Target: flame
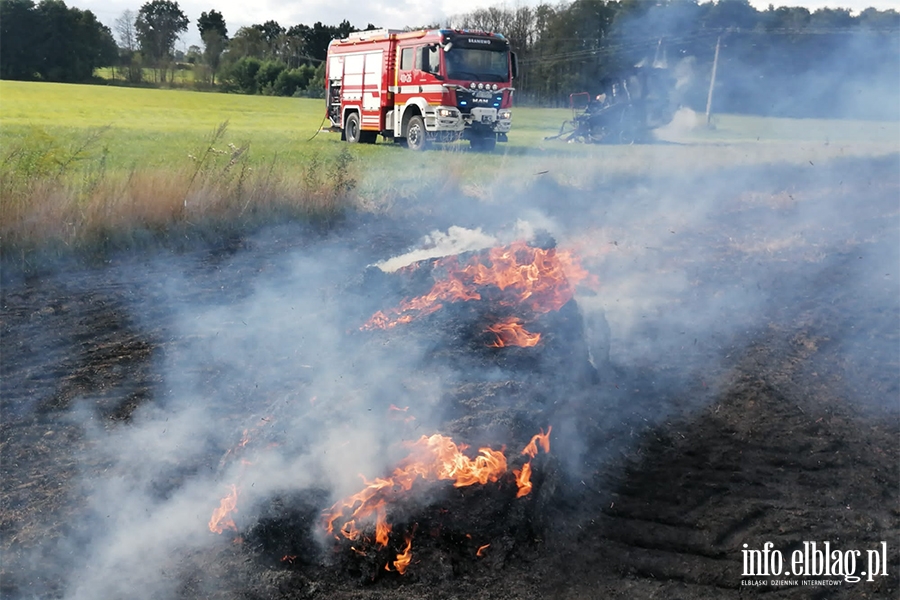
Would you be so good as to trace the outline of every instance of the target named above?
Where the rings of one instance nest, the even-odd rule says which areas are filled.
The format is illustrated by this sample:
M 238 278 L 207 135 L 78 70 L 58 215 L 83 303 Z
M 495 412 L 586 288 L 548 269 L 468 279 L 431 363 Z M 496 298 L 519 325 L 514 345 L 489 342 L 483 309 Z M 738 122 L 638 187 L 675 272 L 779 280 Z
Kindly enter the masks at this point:
M 396 570 L 400 575 L 404 574 L 411 560 L 411 538 L 407 537 L 406 542 L 406 546 L 403 552 L 397 555 L 397 557 L 393 564 Z
M 335 503 L 324 515 L 324 528 L 337 539 L 373 541 L 361 523 L 375 519 L 374 543 L 381 547 L 388 546 L 392 529 L 387 520 L 388 503 L 396 494 L 409 491 L 418 479 L 429 481 L 452 481 L 454 487 L 463 487 L 497 481 L 507 473 L 507 459 L 503 452 L 486 447 L 481 448 L 473 459 L 462 452 L 468 447 L 464 444 L 457 444 L 449 437 L 435 433 L 408 444 L 411 452 L 394 470 L 390 476 L 369 481 L 363 478 L 365 486 L 361 491 Z M 552 427 L 535 435 L 521 452 L 530 458 L 521 468 L 512 471 L 519 489 L 516 497 L 522 497 L 531 492 L 531 461 L 538 452 L 539 447 L 549 453 L 549 437 Z M 406 548 L 393 563 L 395 569 L 402 574 L 410 562 L 411 537 L 407 537 Z M 362 550 L 352 546 L 354 552 L 365 554 Z M 391 571 L 390 564 L 386 564 L 384 569 Z M 482 552 L 488 546 L 482 546 L 478 552 Z
M 356 527 L 355 521 L 351 520 L 346 522 L 340 530 L 344 537 L 351 540 L 355 540 L 359 538 L 360 532 Z
M 355 521 L 376 514 L 383 523 L 381 527 L 386 545 L 386 536 L 384 516 L 385 497 L 397 488 L 408 491 L 418 477 L 427 480 L 452 480 L 455 488 L 497 481 L 507 468 L 506 459 L 502 452 L 482 447 L 475 459 L 467 457 L 450 438 L 439 434 L 435 434 L 430 437 L 424 436 L 411 445 L 411 453 L 394 471 L 392 477 L 378 478 L 370 482 L 364 479 L 366 486 L 362 491 L 336 503 L 330 510 L 326 519 L 326 530 L 333 535 L 335 521 L 344 516 L 345 509 L 352 509 L 339 533 L 352 540 L 360 536 Z M 376 538 L 378 528 L 376 523 Z
M 437 311 L 447 302 L 478 300 L 482 298 L 481 289 L 491 285 L 501 291 L 500 305 L 517 306 L 538 314 L 558 310 L 573 297 L 575 285 L 589 276 L 580 265 L 576 257 L 567 251 L 533 247 L 522 241 L 507 246 L 494 248 L 471 257 L 465 265 L 460 265 L 457 255 L 435 260 L 433 264 L 436 271 L 446 271 L 445 276 L 437 280 L 431 290 L 425 295 L 406 300 L 387 312 L 378 311 L 360 328 L 365 330 L 390 328 Z
M 541 428 L 541 433 L 534 435 L 528 445 L 523 449 L 522 454 L 533 458 L 538 454 L 537 444 L 539 443 L 545 453 L 550 453 L 550 445 L 549 436 L 553 426 L 549 426 L 546 435 Z
M 387 546 L 389 539 L 389 535 L 391 531 L 391 525 L 387 524 L 383 501 L 377 512 L 376 527 L 376 543 L 382 547 Z
M 238 491 L 237 486 L 232 484 L 230 494 L 222 498 L 219 507 L 215 509 L 209 522 L 209 528 L 212 532 L 221 534 L 225 529 L 238 530 L 234 522 L 228 515 L 233 512 L 237 512 L 237 501 Z
M 484 556 L 484 551 L 491 546 L 489 545 L 491 544 L 486 544 L 482 546 L 481 546 L 477 549 L 476 556 L 480 557 Z
M 531 471 L 531 464 L 530 461 L 523 465 L 521 469 L 517 469 L 513 470 L 517 485 L 519 489 L 516 496 L 518 498 L 523 497 L 529 494 L 533 487 L 530 481 Z
M 228 449 L 220 461 L 220 467 L 223 467 L 228 462 L 229 458 L 235 456 L 247 446 L 251 438 L 250 431 L 249 429 L 244 429 L 242 435 L 241 441 L 234 446 Z
M 532 333 L 526 330 L 522 325 L 521 320 L 515 317 L 510 317 L 494 325 L 488 327 L 485 331 L 495 334 L 497 339 L 492 343 L 488 344 L 489 347 L 500 348 L 508 346 L 533 347 L 538 343 L 541 337 L 541 333 Z
M 517 493 L 517 498 L 523 497 L 529 494 L 533 487 L 530 479 L 532 471 L 531 466 L 531 461 L 538 453 L 538 445 L 542 448 L 546 454 L 550 452 L 550 443 L 549 436 L 552 430 L 552 426 L 548 426 L 546 434 L 541 430 L 539 434 L 535 434 L 520 454 L 529 456 L 529 461 L 523 465 L 521 469 L 513 471 L 519 489 Z
M 258 424 L 243 430 L 240 442 L 227 450 L 220 461 L 220 468 L 224 467 L 229 461 L 237 460 L 241 468 L 239 472 L 241 476 L 246 468 L 252 466 L 253 462 L 244 457 L 238 458 L 241 453 L 245 452 L 251 440 L 258 431 L 265 426 L 274 422 L 273 416 L 265 416 L 260 418 Z M 237 512 L 237 500 L 238 492 L 236 484 L 231 484 L 231 493 L 222 499 L 218 508 L 213 511 L 209 524 L 210 531 L 221 534 L 225 529 L 238 530 L 232 518 L 227 518 L 230 513 Z M 278 446 L 273 442 L 269 447 Z M 238 481 L 240 482 L 240 475 Z

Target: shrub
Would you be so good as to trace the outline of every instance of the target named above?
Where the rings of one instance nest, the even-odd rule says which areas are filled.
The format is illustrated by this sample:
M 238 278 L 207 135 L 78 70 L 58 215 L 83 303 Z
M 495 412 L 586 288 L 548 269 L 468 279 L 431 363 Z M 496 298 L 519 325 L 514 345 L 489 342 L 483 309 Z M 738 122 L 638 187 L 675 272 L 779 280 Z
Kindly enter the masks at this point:
M 257 88 L 259 92 L 268 95 L 277 94 L 274 90 L 275 83 L 278 78 L 286 69 L 286 65 L 280 61 L 267 61 L 262 63 L 256 75 Z
M 283 96 L 294 96 L 297 92 L 305 89 L 308 85 L 315 71 L 311 66 L 304 65 L 295 69 L 286 69 L 280 73 L 274 83 L 273 90 L 276 95 Z
M 255 94 L 258 90 L 258 83 L 256 77 L 262 65 L 259 59 L 252 57 L 242 57 L 232 64 L 224 75 L 223 80 L 227 80 L 235 87 L 237 91 L 248 94 Z

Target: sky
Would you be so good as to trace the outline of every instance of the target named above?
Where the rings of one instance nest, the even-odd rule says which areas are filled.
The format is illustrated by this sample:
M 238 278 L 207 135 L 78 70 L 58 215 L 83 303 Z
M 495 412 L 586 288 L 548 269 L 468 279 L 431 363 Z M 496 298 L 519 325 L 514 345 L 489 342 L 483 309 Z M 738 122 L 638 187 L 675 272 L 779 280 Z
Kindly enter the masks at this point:
M 363 28 L 370 22 L 380 27 L 395 28 L 424 25 L 442 20 L 447 17 L 497 5 L 514 6 L 525 4 L 538 4 L 541 0 L 520 0 L 512 2 L 500 2 L 489 0 L 370 0 L 364 3 L 357 0 L 306 0 L 302 2 L 286 2 L 282 0 L 258 0 L 254 2 L 243 0 L 176 0 L 192 23 L 178 46 L 182 50 L 192 44 L 201 45 L 196 22 L 201 13 L 214 9 L 223 14 L 230 36 L 242 26 L 274 20 L 285 27 L 301 23 L 310 25 L 318 21 L 334 26 L 346 18 L 352 25 Z M 783 2 L 764 0 L 751 0 L 751 4 L 762 11 L 771 3 L 777 6 L 803 6 L 811 10 L 826 7 L 851 9 L 855 15 L 870 6 L 880 10 L 900 9 L 900 0 L 802 0 Z M 90 10 L 115 33 L 114 23 L 126 9 L 136 12 L 146 0 L 65 0 L 67 5 Z M 554 5 L 557 0 L 543 0 Z

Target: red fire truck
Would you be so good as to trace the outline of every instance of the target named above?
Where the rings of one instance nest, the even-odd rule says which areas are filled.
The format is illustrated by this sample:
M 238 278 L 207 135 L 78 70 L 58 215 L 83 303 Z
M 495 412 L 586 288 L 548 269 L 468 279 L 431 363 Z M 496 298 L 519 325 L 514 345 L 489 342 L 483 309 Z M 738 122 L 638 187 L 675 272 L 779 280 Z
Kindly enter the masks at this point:
M 510 50 L 509 41 L 501 34 L 458 30 L 424 30 L 407 32 L 383 29 L 353 33 L 345 39 L 331 41 L 328 49 L 326 71 L 326 99 L 329 130 L 342 133 L 342 140 L 352 143 L 374 143 L 379 135 L 417 150 L 425 149 L 432 141 L 445 142 L 468 138 L 473 149 L 493 150 L 497 141 L 505 142 L 510 128 L 513 91 L 512 80 L 516 75 L 516 56 Z

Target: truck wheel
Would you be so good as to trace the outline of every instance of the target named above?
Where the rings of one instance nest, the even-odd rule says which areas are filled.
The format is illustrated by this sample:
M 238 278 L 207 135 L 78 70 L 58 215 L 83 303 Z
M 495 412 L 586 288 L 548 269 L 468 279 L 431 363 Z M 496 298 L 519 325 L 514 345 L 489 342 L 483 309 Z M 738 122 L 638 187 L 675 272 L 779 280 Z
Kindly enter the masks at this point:
M 419 151 L 424 150 L 427 146 L 426 130 L 424 125 L 424 121 L 420 115 L 415 115 L 410 118 L 407 127 L 406 138 L 408 148 Z
M 361 131 L 359 118 L 357 113 L 350 113 L 346 120 L 344 129 L 345 133 L 346 141 L 350 143 L 358 143 L 360 140 Z

